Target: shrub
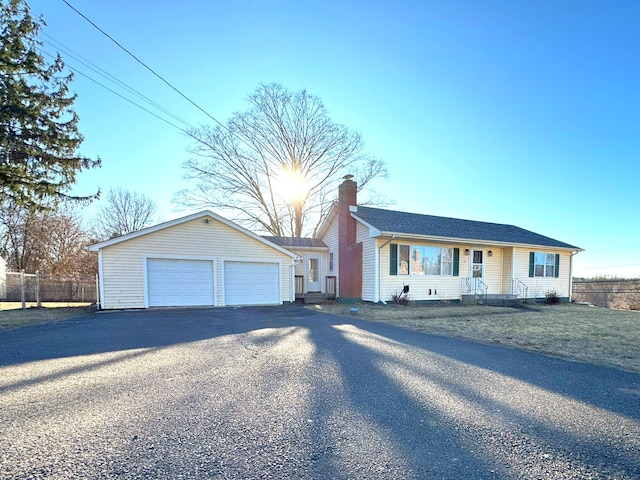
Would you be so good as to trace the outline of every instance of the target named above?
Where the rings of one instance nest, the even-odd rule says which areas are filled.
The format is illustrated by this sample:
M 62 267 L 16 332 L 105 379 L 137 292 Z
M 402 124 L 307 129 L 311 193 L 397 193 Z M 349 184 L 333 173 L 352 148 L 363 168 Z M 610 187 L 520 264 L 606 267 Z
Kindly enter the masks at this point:
M 402 290 L 398 292 L 395 292 L 392 296 L 392 300 L 395 304 L 402 305 L 409 305 L 410 301 L 409 296 L 409 285 L 404 285 Z
M 554 289 L 552 290 L 548 290 L 545 294 L 545 303 L 549 305 L 561 304 L 562 299 L 561 295 Z

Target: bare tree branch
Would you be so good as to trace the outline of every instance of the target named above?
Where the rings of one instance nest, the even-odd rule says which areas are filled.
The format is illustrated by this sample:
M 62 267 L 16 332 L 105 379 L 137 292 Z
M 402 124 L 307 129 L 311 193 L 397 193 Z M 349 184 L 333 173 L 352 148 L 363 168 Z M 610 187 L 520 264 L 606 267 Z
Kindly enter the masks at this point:
M 144 228 L 152 224 L 156 219 L 158 209 L 154 201 L 148 198 L 143 195 L 120 188 L 110 190 L 107 196 L 107 204 L 101 207 L 94 222 L 94 229 L 96 238 L 104 240 L 127 234 Z
M 361 188 L 368 188 L 375 179 L 386 177 L 386 171 L 383 161 L 366 155 L 362 136 L 332 121 L 321 100 L 305 91 L 291 92 L 278 84 L 261 85 L 248 97 L 249 111 L 234 114 L 227 122 L 227 128 L 203 126 L 188 133 L 194 141 L 191 151 L 194 157 L 183 164 L 187 179 L 194 180 L 195 186 L 177 193 L 175 201 L 185 206 L 220 210 L 235 221 L 249 228 L 277 236 L 297 236 L 308 235 L 315 231 L 336 195 L 339 182 L 345 174 L 355 174 Z

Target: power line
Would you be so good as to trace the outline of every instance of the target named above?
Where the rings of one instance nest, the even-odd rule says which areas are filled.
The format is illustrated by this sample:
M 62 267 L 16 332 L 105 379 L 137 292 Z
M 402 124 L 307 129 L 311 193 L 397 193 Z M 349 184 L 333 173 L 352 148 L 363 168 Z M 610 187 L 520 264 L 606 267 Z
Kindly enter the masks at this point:
M 78 10 L 66 0 L 62 0 L 66 5 L 89 23 L 96 29 L 138 62 L 159 79 L 212 120 L 226 130 L 230 130 L 226 126 L 215 118 L 204 109 L 159 74 L 129 50 L 126 48 L 110 35 L 102 29 L 86 16 Z
M 143 94 L 125 83 L 73 50 L 63 44 L 46 33 L 42 32 L 43 35 L 55 43 L 53 44 L 45 39 L 45 42 L 55 48 L 62 50 L 66 57 L 70 57 L 99 75 L 133 94 L 184 125 L 189 128 L 194 129 L 194 126 Z M 148 112 L 148 110 L 141 107 L 136 103 L 121 95 L 85 74 L 74 68 L 73 70 L 83 76 L 113 93 Z M 179 129 L 184 132 L 182 128 Z
M 69 69 L 75 72 L 100 86 L 128 102 L 175 128 L 188 135 L 190 135 L 188 131 L 184 129 L 151 111 L 119 93 L 94 79 L 70 65 L 66 65 Z M 52 58 L 56 58 L 55 56 L 43 50 L 41 50 L 42 53 Z

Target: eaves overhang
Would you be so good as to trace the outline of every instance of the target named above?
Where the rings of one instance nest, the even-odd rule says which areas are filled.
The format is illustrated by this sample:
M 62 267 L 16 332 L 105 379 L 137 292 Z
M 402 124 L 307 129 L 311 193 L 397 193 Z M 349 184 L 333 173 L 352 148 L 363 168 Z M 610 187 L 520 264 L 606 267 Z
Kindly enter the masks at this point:
M 568 247 L 523 243 L 490 240 L 450 237 L 435 236 L 431 235 L 409 234 L 401 232 L 383 231 L 378 230 L 374 227 L 370 227 L 370 233 L 372 238 L 380 238 L 393 237 L 397 240 L 400 238 L 411 240 L 430 241 L 434 242 L 463 244 L 474 245 L 486 245 L 505 247 L 516 247 L 537 248 L 559 250 L 575 252 L 581 252 L 585 250 L 578 247 Z M 372 228 L 379 233 L 373 236 Z M 367 222 L 360 220 L 364 225 Z

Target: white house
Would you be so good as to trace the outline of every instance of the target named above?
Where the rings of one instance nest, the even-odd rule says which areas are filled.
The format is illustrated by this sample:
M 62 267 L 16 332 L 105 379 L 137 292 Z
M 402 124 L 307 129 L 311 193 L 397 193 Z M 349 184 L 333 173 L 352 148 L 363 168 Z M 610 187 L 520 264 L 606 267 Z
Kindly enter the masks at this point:
M 357 205 L 356 183 L 346 176 L 339 188 L 339 198 L 323 223 L 316 238 L 261 237 L 210 211 L 204 211 L 93 245 L 90 250 L 99 252 L 99 267 L 101 308 L 111 309 L 179 306 L 277 305 L 303 299 L 310 301 L 331 297 L 343 302 L 359 301 L 386 302 L 408 285 L 410 298 L 415 301 L 462 301 L 502 297 L 517 298 L 544 298 L 546 292 L 553 291 L 567 300 L 571 295 L 572 257 L 583 249 L 515 226 L 394 211 Z
M 515 226 L 410 213 L 358 206 L 356 199 L 356 183 L 347 178 L 339 187 L 339 198 L 319 230 L 319 235 L 339 265 L 337 295 L 342 301 L 357 300 L 376 302 L 389 300 L 407 284 L 411 298 L 416 301 L 461 301 L 467 295 L 474 297 L 497 297 L 544 298 L 546 292 L 554 291 L 563 298 L 571 298 L 572 257 L 582 249 Z

